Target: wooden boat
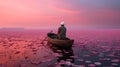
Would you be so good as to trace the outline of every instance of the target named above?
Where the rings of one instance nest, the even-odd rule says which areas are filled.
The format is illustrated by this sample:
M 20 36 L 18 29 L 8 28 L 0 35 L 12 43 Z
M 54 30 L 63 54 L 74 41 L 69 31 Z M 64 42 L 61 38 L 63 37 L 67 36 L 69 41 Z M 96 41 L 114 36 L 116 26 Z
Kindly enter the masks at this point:
M 48 44 L 52 44 L 53 46 L 64 47 L 62 48 L 66 47 L 64 48 L 68 47 L 72 47 L 72 46 L 74 42 L 74 40 L 72 40 L 68 38 L 67 38 L 64 40 L 62 40 L 58 39 L 57 35 L 53 33 L 49 33 L 47 34 L 48 38 L 47 41 L 48 39 Z

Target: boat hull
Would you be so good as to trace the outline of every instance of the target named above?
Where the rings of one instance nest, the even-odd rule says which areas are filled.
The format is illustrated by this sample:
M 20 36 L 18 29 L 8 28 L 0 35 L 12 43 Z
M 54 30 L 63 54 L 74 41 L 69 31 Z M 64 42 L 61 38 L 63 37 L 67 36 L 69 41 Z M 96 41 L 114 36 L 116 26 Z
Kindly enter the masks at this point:
M 64 47 L 72 47 L 72 46 L 74 42 L 74 40 L 65 40 L 53 39 L 49 37 L 48 38 L 48 44 L 52 44 L 53 46 Z

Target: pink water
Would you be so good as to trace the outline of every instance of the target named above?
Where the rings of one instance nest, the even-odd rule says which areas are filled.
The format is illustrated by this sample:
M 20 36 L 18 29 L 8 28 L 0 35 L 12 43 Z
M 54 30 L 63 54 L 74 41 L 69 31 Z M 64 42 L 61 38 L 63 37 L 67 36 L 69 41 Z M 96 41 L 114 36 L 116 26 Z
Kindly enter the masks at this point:
M 48 42 L 44 41 L 44 47 L 41 43 L 46 36 L 47 32 L 49 32 L 49 30 L 30 30 L 12 31 L 5 31 L 1 30 L 0 33 L 0 67 L 56 67 L 60 66 L 60 63 L 64 63 L 64 67 L 71 67 L 69 66 L 76 67 L 97 67 L 120 67 L 120 30 L 76 30 L 72 31 L 70 29 L 67 33 L 67 37 L 68 37 L 75 40 L 72 50 L 73 51 L 70 56 L 70 57 L 72 57 L 73 62 L 70 62 L 71 58 L 67 58 L 67 60 L 63 60 L 63 59 L 58 62 L 57 59 L 61 57 L 57 57 L 59 56 L 63 56 L 69 55 L 67 51 L 64 52 L 67 54 L 63 55 L 62 53 L 62 55 L 51 50 L 51 48 L 47 47 L 46 43 Z M 62 51 L 60 50 L 59 50 L 57 51 Z M 54 30 L 53 32 L 55 32 Z

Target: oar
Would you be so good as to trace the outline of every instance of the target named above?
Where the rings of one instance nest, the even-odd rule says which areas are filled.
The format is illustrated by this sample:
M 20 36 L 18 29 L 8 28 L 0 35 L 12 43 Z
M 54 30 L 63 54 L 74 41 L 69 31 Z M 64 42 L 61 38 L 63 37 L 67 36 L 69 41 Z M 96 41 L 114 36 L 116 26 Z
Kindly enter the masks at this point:
M 46 36 L 41 43 L 42 45 L 43 43 L 47 38 L 47 36 Z
M 47 36 L 46 36 L 41 43 L 42 45 L 43 43 L 47 38 Z M 52 30 L 49 32 L 52 33 Z

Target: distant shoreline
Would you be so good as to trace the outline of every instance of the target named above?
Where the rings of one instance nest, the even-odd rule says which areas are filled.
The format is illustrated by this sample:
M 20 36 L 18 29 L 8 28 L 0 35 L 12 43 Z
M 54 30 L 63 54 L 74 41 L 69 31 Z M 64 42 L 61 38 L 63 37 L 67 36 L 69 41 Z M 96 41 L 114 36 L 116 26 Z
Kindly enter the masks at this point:
M 23 28 L 0 28 L 0 30 L 26 30 Z

